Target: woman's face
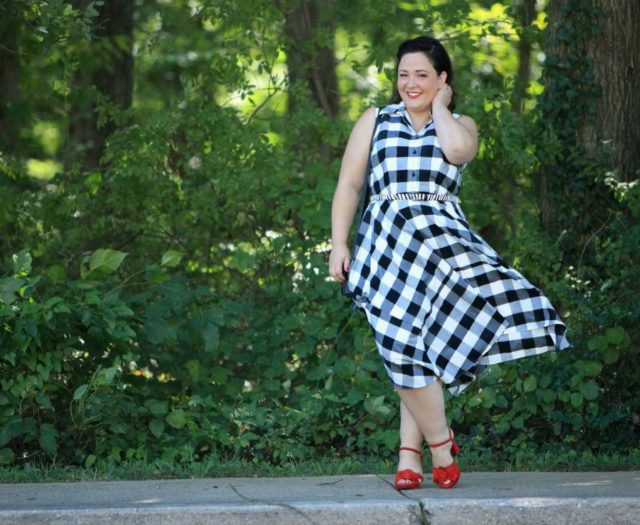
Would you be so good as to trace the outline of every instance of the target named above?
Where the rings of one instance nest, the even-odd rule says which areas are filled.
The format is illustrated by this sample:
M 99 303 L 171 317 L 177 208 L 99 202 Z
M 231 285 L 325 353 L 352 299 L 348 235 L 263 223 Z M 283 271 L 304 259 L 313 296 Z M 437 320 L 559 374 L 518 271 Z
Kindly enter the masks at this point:
M 417 111 L 426 111 L 430 110 L 433 99 L 436 94 L 439 87 L 446 82 L 446 72 L 443 72 L 439 75 L 430 61 L 424 53 L 420 52 L 404 54 L 399 62 L 398 71 L 397 88 L 401 98 L 408 110 Z

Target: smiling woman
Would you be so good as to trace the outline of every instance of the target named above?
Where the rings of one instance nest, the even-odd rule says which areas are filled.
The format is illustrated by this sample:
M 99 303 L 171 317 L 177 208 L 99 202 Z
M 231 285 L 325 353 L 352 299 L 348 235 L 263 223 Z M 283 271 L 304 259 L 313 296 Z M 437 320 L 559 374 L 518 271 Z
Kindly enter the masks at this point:
M 422 482 L 422 447 L 425 439 L 432 453 L 433 481 L 444 489 L 455 486 L 461 474 L 453 457 L 460 451 L 446 418 L 443 386 L 457 396 L 489 365 L 567 347 L 564 324 L 544 294 L 501 259 L 497 253 L 471 229 L 457 202 L 463 166 L 475 158 L 478 147 L 478 132 L 473 118 L 453 113 L 452 66 L 444 46 L 434 38 L 422 37 L 404 42 L 399 48 L 395 102 L 383 108 L 368 110 L 355 125 L 344 154 L 332 210 L 332 248 L 329 264 L 331 273 L 364 312 L 372 328 L 383 363 L 401 399 L 400 455 L 395 487 L 399 489 L 418 488 Z M 366 183 L 371 196 L 357 233 L 355 253 L 351 259 L 346 242 L 367 163 Z

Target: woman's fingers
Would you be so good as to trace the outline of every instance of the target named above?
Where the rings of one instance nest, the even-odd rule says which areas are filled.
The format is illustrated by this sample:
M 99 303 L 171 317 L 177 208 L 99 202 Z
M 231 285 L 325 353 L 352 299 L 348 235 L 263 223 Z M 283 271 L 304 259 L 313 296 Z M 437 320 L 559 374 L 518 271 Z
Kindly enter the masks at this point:
M 339 254 L 335 253 L 330 256 L 329 273 L 337 282 L 342 283 L 346 280 L 346 274 L 349 269 L 350 258 L 348 253 Z
M 337 282 L 342 283 L 346 280 L 346 272 L 344 269 L 344 262 L 342 261 L 334 267 L 331 272 L 332 277 L 337 281 Z

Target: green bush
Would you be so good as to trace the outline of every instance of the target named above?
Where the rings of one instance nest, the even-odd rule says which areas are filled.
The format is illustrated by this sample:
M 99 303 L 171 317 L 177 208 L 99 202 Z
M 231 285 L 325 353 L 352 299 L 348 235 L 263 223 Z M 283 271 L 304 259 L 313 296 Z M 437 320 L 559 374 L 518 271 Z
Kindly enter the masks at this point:
M 242 303 L 214 296 L 208 288 L 191 288 L 185 278 L 168 275 L 181 254 L 167 251 L 162 260 L 126 277 L 119 273 L 126 254 L 113 250 L 98 250 L 84 259 L 79 280 L 57 275 L 31 275 L 31 256 L 24 251 L 14 256 L 12 272 L 0 281 L 2 337 L 0 444 L 4 464 L 46 457 L 65 463 L 81 463 L 90 466 L 97 462 L 136 459 L 192 460 L 214 451 L 274 462 L 308 457 L 310 451 L 343 453 L 347 450 L 378 449 L 377 443 L 394 443 L 396 438 L 383 423 L 394 416 L 385 402 L 385 387 L 378 362 L 365 355 L 350 358 L 338 354 L 332 342 L 338 338 L 341 350 L 350 347 L 348 310 L 335 301 L 335 288 L 320 279 L 317 288 L 286 296 L 274 287 L 259 301 Z M 333 303 L 334 319 L 322 319 L 323 305 Z M 261 309 L 268 308 L 271 316 L 265 316 Z M 340 323 L 344 334 L 335 332 Z

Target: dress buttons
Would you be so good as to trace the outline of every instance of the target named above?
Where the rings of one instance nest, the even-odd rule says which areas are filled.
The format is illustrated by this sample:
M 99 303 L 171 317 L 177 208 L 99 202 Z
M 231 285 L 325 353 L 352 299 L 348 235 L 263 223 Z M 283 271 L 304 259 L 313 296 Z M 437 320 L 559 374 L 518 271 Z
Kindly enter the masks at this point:
M 416 172 L 411 172 L 411 177 L 414 178 L 417 176 Z
M 418 151 L 414 149 L 412 152 L 413 155 L 417 155 L 418 153 Z

